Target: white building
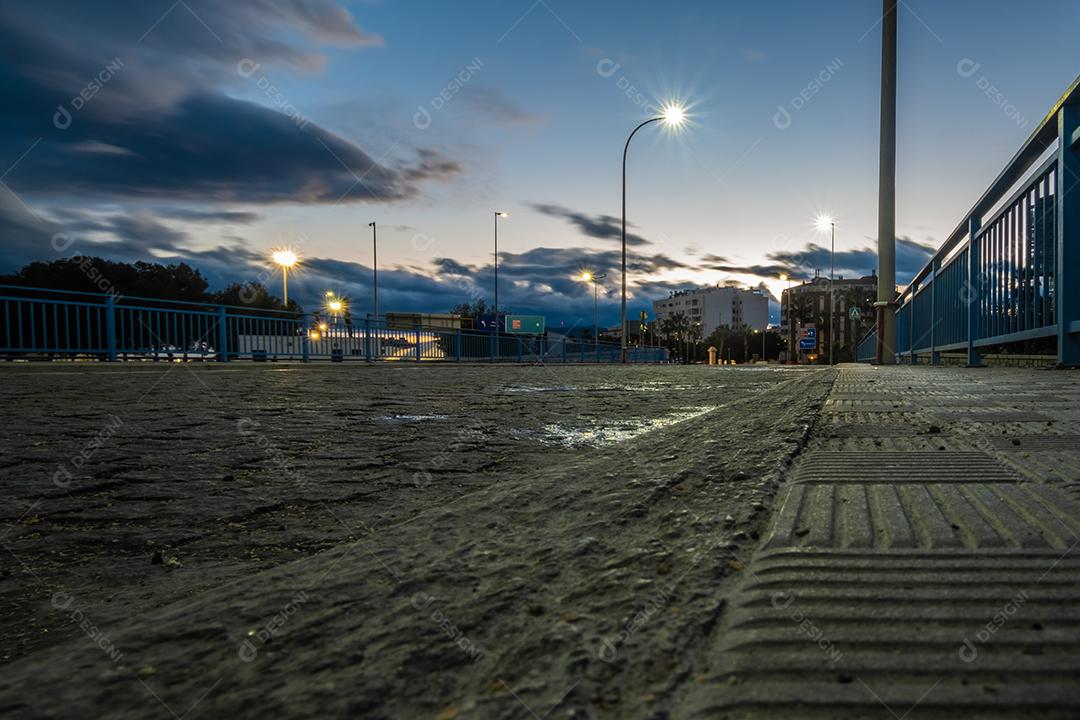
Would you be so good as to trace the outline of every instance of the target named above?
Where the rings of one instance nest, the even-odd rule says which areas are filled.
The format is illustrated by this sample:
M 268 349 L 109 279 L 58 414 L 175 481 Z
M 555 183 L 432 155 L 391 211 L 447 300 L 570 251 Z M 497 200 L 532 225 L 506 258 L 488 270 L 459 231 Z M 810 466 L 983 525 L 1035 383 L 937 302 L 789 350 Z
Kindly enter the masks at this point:
M 659 326 L 665 319 L 682 313 L 690 324 L 700 323 L 703 338 L 708 336 L 719 327 L 726 326 L 732 328 L 749 327 L 764 331 L 768 324 L 768 297 L 759 292 L 735 287 L 722 287 L 718 286 L 675 292 L 665 299 L 653 301 L 653 312 Z

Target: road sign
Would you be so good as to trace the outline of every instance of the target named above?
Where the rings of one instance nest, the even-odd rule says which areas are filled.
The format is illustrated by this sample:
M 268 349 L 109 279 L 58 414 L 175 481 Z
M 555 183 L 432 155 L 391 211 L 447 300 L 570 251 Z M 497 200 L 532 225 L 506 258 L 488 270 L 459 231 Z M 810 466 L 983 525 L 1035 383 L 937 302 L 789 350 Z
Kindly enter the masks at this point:
M 499 326 L 499 318 L 494 314 L 481 314 L 476 317 L 476 330 L 483 332 L 489 332 L 494 333 Z M 501 314 L 501 317 L 506 317 L 505 314 Z
M 508 333 L 542 335 L 545 331 L 545 316 L 519 315 L 507 315 L 505 319 L 505 331 Z
M 856 306 L 854 306 L 849 309 L 849 317 L 856 320 L 861 319 L 862 313 L 862 309 Z
M 802 328 L 800 333 L 799 342 L 799 350 L 806 351 L 815 350 L 817 347 L 817 341 L 816 326 L 810 325 Z

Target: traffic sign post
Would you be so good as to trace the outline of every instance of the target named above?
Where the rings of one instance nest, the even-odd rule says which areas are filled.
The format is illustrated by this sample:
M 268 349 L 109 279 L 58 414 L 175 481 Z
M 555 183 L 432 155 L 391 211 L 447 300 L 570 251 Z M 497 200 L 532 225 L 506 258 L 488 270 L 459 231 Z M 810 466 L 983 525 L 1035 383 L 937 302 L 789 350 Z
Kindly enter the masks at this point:
M 817 339 L 816 326 L 811 324 L 803 327 L 800 333 L 799 340 L 799 350 L 803 352 L 813 351 L 817 349 Z

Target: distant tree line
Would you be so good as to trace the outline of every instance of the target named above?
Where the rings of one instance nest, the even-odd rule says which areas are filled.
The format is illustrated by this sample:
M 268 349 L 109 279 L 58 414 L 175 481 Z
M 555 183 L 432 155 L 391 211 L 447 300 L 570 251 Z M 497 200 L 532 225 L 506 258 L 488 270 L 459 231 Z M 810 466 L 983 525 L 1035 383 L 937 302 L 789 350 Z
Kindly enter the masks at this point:
M 301 311 L 301 306 L 291 298 L 287 307 L 260 282 L 233 283 L 218 291 L 210 291 L 208 282 L 200 271 L 183 262 L 169 265 L 139 261 L 134 263 L 116 262 L 97 257 L 77 256 L 57 260 L 32 262 L 13 273 L 0 276 L 0 284 L 78 292 L 101 293 L 123 296 L 197 303 L 218 304 L 260 309 Z

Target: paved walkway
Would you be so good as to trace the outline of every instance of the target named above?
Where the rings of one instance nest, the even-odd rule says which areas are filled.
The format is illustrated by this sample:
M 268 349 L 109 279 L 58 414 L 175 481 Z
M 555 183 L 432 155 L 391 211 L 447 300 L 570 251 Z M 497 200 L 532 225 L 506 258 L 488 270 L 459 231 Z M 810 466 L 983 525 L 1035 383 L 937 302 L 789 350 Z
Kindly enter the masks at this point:
M 768 532 L 754 557 L 707 654 L 707 669 L 681 702 L 678 716 L 815 718 L 1078 717 L 1080 713 L 1080 501 L 1080 374 L 1074 372 L 850 367 L 842 367 L 813 438 L 793 467 Z

